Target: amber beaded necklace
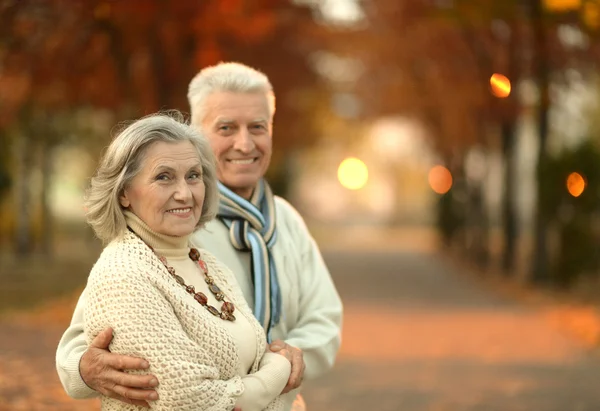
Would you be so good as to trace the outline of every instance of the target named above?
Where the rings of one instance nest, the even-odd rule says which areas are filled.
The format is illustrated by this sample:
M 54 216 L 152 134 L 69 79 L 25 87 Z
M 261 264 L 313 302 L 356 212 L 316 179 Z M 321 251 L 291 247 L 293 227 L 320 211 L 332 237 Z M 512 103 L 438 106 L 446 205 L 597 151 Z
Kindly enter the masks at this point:
M 205 261 L 201 259 L 200 253 L 196 248 L 191 248 L 188 255 L 192 261 L 197 262 L 205 277 L 205 281 L 209 289 L 218 301 L 223 302 L 220 311 L 213 306 L 208 304 L 208 297 L 201 291 L 196 292 L 195 288 L 191 285 L 187 285 L 182 277 L 176 274 L 175 269 L 168 265 L 166 258 L 155 253 L 171 275 L 187 292 L 193 296 L 195 300 L 207 309 L 213 315 L 227 321 L 234 321 L 235 317 L 233 314 L 235 307 L 233 303 L 224 300 L 226 296 L 215 283 L 213 278 L 210 275 Z M 150 247 L 153 252 L 155 251 Z

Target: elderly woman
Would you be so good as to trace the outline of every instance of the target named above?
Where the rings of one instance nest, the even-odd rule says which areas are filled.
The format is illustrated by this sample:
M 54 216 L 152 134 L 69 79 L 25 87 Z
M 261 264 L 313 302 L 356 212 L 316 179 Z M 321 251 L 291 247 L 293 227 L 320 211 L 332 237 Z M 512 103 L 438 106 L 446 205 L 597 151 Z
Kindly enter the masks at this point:
M 218 198 L 213 154 L 205 137 L 173 115 L 158 114 L 146 117 L 132 123 L 116 136 L 108 148 L 92 181 L 86 200 L 88 222 L 106 246 L 91 272 L 86 289 L 85 330 L 88 343 L 106 327 L 112 327 L 114 335 L 110 349 L 114 352 L 142 357 L 150 363 L 149 372 L 159 378 L 158 399 L 150 402 L 150 408 L 160 410 L 229 410 L 240 408 L 244 411 L 281 409 L 283 405 L 280 395 L 288 380 L 291 368 L 289 353 L 265 353 L 265 334 L 246 303 L 232 273 L 205 250 L 193 248 L 189 236 L 215 216 Z M 102 410 L 127 410 L 143 408 L 103 396 Z

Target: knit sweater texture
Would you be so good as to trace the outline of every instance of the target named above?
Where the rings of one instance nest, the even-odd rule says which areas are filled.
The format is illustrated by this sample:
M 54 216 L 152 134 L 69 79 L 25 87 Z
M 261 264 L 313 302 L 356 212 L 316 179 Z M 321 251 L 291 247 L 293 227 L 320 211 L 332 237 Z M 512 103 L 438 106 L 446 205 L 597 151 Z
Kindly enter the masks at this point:
M 317 246 L 298 212 L 287 201 L 275 195 L 275 210 L 278 238 L 271 251 L 276 265 L 282 294 L 283 312 L 282 320 L 273 328 L 273 339 L 282 339 L 292 346 L 302 349 L 306 367 L 304 379 L 314 379 L 331 369 L 340 346 L 343 306 L 330 275 Z M 90 398 L 99 394 L 84 384 L 79 372 L 79 362 L 87 347 L 83 332 L 83 319 L 89 293 L 84 290 L 74 311 L 71 323 L 63 335 L 56 351 L 56 367 L 62 384 L 67 393 L 74 398 Z M 230 241 L 228 228 L 220 220 L 212 220 L 202 229 L 192 235 L 192 242 L 215 256 L 217 260 L 231 269 L 247 303 L 253 307 L 254 301 L 250 253 L 234 249 Z M 289 405 L 284 409 L 289 410 L 295 394 L 295 390 L 283 396 Z
M 178 258 L 188 251 L 186 238 L 161 236 L 153 232 L 135 216 L 128 215 L 128 223 L 138 235 L 128 232 L 107 246 L 92 269 L 85 292 L 87 296 L 84 309 L 84 329 L 88 345 L 100 331 L 108 327 L 113 327 L 114 336 L 110 346 L 111 352 L 145 358 L 150 364 L 149 372 L 157 376 L 160 384 L 157 390 L 160 399 L 150 403 L 152 410 L 230 410 L 239 405 L 246 411 L 267 410 L 282 410 L 284 406 L 279 394 L 287 382 L 291 367 L 284 357 L 271 353 L 265 354 L 265 336 L 260 324 L 255 320 L 230 271 L 205 250 L 200 250 L 202 259 L 206 262 L 210 274 L 229 300 L 235 304 L 237 320 L 231 323 L 214 316 L 196 301 L 168 272 L 156 255 L 162 251 L 170 264 L 179 268 L 178 274 L 197 287 L 202 287 L 202 274 L 196 266 Z M 108 397 L 102 397 L 102 410 L 110 411 L 143 409 Z M 236 321 L 245 333 L 245 340 L 250 349 L 245 351 L 235 330 Z M 220 307 L 206 289 L 205 293 L 216 307 Z M 153 245 L 154 251 L 141 238 Z

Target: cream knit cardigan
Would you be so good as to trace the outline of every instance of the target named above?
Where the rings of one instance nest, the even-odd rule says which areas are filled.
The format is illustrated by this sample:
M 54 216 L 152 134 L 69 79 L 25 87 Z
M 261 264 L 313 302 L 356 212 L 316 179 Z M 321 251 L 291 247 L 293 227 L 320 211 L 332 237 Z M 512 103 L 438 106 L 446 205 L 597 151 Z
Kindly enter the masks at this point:
M 235 342 L 223 326 L 223 320 L 212 315 L 177 283 L 149 247 L 132 233 L 127 232 L 123 237 L 110 243 L 104 250 L 92 270 L 88 280 L 85 313 L 85 331 L 88 345 L 100 331 L 110 326 L 114 331 L 114 337 L 110 346 L 112 352 L 145 358 L 150 364 L 149 372 L 162 376 L 157 390 L 160 398 L 150 404 L 153 410 L 182 410 L 231 411 L 245 388 L 237 372 L 240 362 Z M 266 344 L 264 332 L 254 317 L 241 293 L 231 283 L 235 277 L 207 251 L 200 250 L 216 283 L 236 306 L 235 316 L 245 315 L 254 327 L 257 348 L 256 357 L 250 373 L 258 370 Z M 111 411 L 144 409 L 102 396 L 102 410 Z M 284 406 L 281 397 L 276 397 L 265 410 L 282 410 Z

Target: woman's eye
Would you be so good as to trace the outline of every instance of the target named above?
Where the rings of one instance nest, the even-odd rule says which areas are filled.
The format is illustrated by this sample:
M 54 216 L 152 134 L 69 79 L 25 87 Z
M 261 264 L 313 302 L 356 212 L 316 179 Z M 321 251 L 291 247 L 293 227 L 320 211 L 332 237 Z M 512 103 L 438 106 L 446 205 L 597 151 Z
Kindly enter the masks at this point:
M 168 180 L 168 176 L 165 174 L 161 174 L 156 177 L 156 180 L 163 181 L 164 181 Z
M 202 175 L 200 173 L 194 172 L 193 174 L 192 172 L 189 176 L 190 179 L 197 179 L 201 178 Z

